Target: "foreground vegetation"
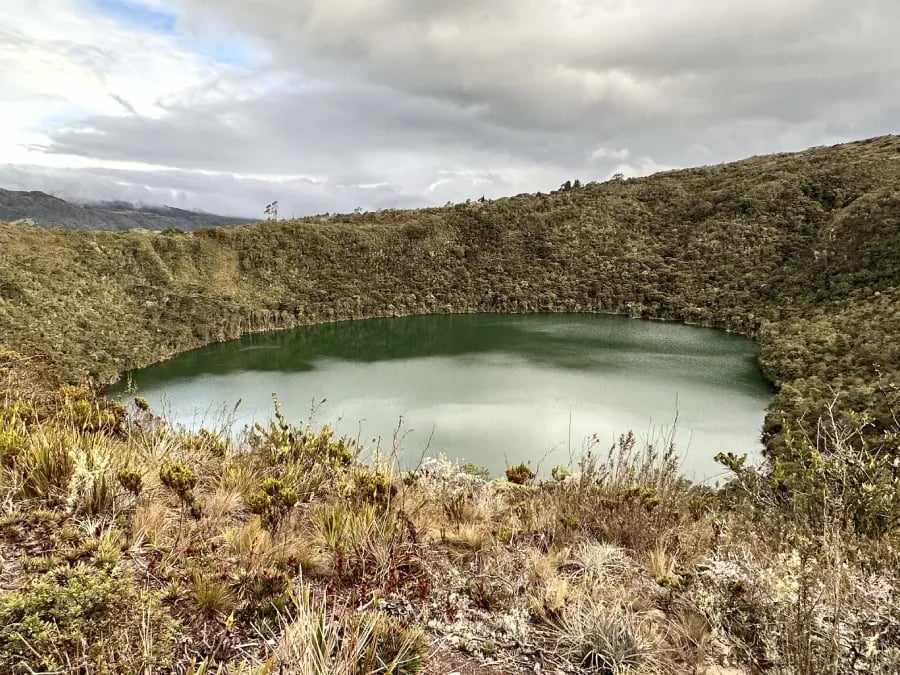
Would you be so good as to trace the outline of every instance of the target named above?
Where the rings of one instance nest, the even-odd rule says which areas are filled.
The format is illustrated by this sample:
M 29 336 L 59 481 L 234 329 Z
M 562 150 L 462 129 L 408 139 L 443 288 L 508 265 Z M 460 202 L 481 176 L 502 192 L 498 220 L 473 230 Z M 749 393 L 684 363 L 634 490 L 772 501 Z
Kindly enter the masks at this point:
M 430 210 L 334 216 L 191 233 L 101 233 L 0 226 L 0 670 L 16 672 L 414 673 L 465 670 L 467 658 L 497 672 L 548 671 L 703 673 L 715 664 L 757 673 L 895 673 L 900 667 L 900 428 L 896 417 L 900 392 L 900 140 L 892 137 L 709 168 Z M 680 480 L 668 443 L 641 448 L 627 435 L 613 448 L 592 447 L 576 467 L 560 467 L 543 483 L 522 466 L 496 481 L 438 459 L 399 474 L 389 459 L 363 467 L 354 443 L 280 418 L 237 439 L 221 428 L 195 434 L 167 428 L 139 398 L 124 408 L 103 398 L 99 386 L 126 370 L 211 341 L 320 321 L 397 314 L 470 311 L 598 311 L 691 322 L 739 331 L 758 340 L 762 367 L 779 388 L 763 430 L 768 449 L 766 464 L 752 468 L 742 456 L 720 456 L 732 478 L 719 490 Z

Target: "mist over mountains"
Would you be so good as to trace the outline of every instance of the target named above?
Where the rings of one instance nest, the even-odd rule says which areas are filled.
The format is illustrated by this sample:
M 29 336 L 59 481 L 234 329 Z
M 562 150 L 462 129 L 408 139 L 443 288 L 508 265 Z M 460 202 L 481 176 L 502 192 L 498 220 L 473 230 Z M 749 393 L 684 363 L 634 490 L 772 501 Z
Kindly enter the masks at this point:
M 13 191 L 0 188 L 0 221 L 29 221 L 38 226 L 117 231 L 140 229 L 161 230 L 173 228 L 188 230 L 209 226 L 228 226 L 249 222 L 247 218 L 223 216 L 165 206 L 143 206 L 121 201 L 111 201 L 88 204 L 76 204 L 40 191 Z

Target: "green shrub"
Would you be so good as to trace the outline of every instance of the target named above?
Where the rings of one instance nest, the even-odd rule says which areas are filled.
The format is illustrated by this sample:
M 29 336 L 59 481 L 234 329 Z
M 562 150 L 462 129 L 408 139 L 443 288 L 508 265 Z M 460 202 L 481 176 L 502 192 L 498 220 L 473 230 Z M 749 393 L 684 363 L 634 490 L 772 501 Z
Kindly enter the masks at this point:
M 275 398 L 275 419 L 264 426 L 257 423 L 250 443 L 262 451 L 267 462 L 273 466 L 282 467 L 293 464 L 308 467 L 320 465 L 336 469 L 352 466 L 358 455 L 358 451 L 353 440 L 346 437 L 335 438 L 334 433 L 329 426 L 325 425 L 316 433 L 310 427 L 302 428 L 289 424 L 281 412 L 280 405 Z
M 361 467 L 353 471 L 349 487 L 346 496 L 348 500 L 358 503 L 369 503 L 382 508 L 386 508 L 397 491 L 397 487 L 393 485 L 389 476 L 381 471 Z
M 72 568 L 60 568 L 39 577 L 21 590 L 0 594 L 0 665 L 3 672 L 66 672 L 141 673 L 171 664 L 172 645 L 176 624 L 168 613 L 162 608 L 156 595 L 137 591 L 130 576 L 117 576 L 83 565 Z M 153 637 L 148 643 L 141 639 L 148 633 Z
M 143 488 L 143 479 L 140 473 L 133 469 L 127 468 L 119 471 L 116 476 L 118 482 L 123 489 L 135 496 L 139 496 Z
M 173 461 L 169 459 L 165 459 L 160 469 L 159 476 L 162 484 L 174 492 L 183 506 L 194 518 L 199 519 L 202 513 L 202 504 L 194 495 L 193 490 L 199 481 L 195 472 L 179 461 Z
M 288 487 L 279 479 L 270 478 L 264 480 L 261 484 L 259 490 L 245 499 L 246 504 L 251 513 L 259 515 L 263 526 L 271 532 L 275 531 L 284 517 L 289 513 L 298 500 L 296 491 Z
M 470 462 L 463 464 L 460 468 L 461 472 L 478 478 L 486 480 L 490 478 L 490 471 L 485 467 Z
M 201 428 L 196 434 L 191 434 L 186 443 L 187 447 L 193 450 L 206 451 L 217 457 L 224 457 L 227 451 L 228 445 L 226 440 L 221 438 L 215 433 L 205 428 Z

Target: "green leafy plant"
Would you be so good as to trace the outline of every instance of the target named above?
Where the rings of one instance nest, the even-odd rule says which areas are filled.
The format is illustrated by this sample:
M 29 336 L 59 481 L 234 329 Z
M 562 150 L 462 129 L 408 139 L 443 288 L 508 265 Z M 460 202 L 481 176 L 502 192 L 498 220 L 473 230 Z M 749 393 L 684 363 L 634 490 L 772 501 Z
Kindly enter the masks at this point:
M 161 483 L 172 491 L 177 497 L 186 511 L 197 520 L 201 517 L 203 505 L 195 496 L 193 491 L 199 481 L 195 472 L 179 461 L 173 461 L 167 458 L 163 461 L 159 473 Z
M 0 662 L 8 672 L 103 672 L 140 673 L 169 665 L 172 658 L 172 644 L 176 623 L 163 608 L 154 594 L 138 591 L 129 575 L 115 575 L 87 566 L 79 565 L 73 568 L 59 568 L 42 575 L 20 590 L 0 594 Z M 153 641 L 143 650 L 132 649 L 147 629 L 152 631 Z
M 286 486 L 280 479 L 268 478 L 263 481 L 257 491 L 244 500 L 251 513 L 258 514 L 265 528 L 272 532 L 276 531 L 280 523 L 298 501 L 298 496 L 295 490 Z

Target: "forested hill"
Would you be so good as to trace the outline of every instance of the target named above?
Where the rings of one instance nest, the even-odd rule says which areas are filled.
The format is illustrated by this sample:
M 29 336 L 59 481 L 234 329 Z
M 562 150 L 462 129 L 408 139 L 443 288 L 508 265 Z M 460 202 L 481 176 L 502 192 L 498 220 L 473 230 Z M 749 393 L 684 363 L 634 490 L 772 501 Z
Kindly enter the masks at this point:
M 188 230 L 206 226 L 227 226 L 246 223 L 248 219 L 222 216 L 165 206 L 139 206 L 124 202 L 107 202 L 96 204 L 75 204 L 40 191 L 15 191 L 0 189 L 0 221 L 15 221 L 24 220 L 40 226 L 119 231 L 137 229 L 162 230 L 172 228 Z
M 768 433 L 777 439 L 784 410 L 792 420 L 820 411 L 839 392 L 849 404 L 887 422 L 900 370 L 900 137 L 888 136 L 839 146 L 754 158 L 732 164 L 669 172 L 645 178 L 595 183 L 555 192 L 411 211 L 384 211 L 196 231 L 108 233 L 0 225 L 0 343 L 37 356 L 49 372 L 68 380 L 92 373 L 106 381 L 124 371 L 209 342 L 306 323 L 384 315 L 438 312 L 604 312 L 691 322 L 745 333 L 759 341 L 763 368 L 780 389 L 770 411 Z

